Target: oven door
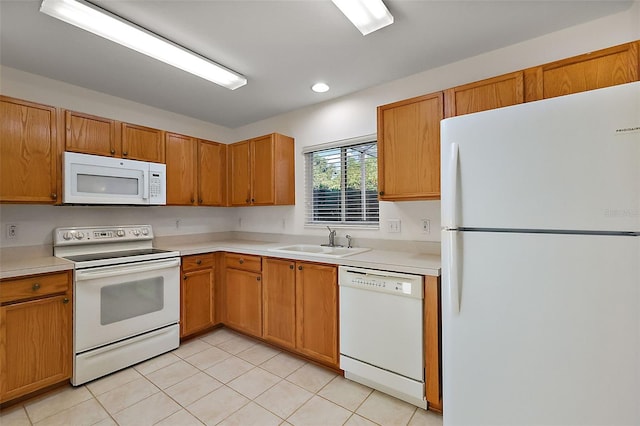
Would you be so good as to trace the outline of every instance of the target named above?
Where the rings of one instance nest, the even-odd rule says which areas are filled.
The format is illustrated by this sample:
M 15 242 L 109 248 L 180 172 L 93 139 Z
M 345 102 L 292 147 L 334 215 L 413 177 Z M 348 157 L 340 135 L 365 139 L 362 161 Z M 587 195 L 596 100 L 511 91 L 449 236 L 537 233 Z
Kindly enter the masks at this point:
M 180 258 L 139 262 L 132 264 L 99 267 L 76 271 L 75 280 L 75 340 L 74 345 L 76 354 L 168 325 L 178 323 L 179 319 Z

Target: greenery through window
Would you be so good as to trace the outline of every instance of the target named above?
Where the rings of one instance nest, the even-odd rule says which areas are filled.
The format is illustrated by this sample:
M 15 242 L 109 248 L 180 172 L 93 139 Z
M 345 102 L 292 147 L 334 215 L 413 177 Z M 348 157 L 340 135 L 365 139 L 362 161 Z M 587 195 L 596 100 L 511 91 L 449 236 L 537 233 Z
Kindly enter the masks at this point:
M 379 210 L 377 194 L 377 141 L 372 141 L 355 145 L 341 146 L 305 153 L 306 183 L 306 201 L 307 205 L 306 224 L 322 224 L 377 225 L 379 220 Z

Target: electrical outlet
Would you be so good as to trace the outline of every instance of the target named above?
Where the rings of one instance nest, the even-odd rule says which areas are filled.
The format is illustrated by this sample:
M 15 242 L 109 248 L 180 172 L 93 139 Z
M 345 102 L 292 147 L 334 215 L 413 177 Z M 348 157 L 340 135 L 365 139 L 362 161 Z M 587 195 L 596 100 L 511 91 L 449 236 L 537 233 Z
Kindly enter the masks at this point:
M 423 219 L 421 220 L 422 226 L 422 232 L 426 234 L 430 234 L 430 220 L 428 219 Z
M 387 221 L 387 229 L 389 233 L 400 233 L 401 231 L 401 223 L 400 219 L 391 219 Z
M 6 235 L 7 239 L 16 239 L 18 236 L 18 225 L 16 224 L 7 224 L 6 227 Z

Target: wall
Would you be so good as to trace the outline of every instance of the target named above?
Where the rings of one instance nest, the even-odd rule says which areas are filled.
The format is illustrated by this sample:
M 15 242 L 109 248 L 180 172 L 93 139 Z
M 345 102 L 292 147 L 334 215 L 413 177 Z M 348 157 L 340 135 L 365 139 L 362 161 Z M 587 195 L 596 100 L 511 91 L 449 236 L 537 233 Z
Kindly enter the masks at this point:
M 640 1 L 636 1 L 629 10 L 435 69 L 430 70 L 350 95 L 278 116 L 236 129 L 229 129 L 46 78 L 4 67 L 0 69 L 0 93 L 7 95 L 186 134 L 222 142 L 230 142 L 276 131 L 296 138 L 296 207 L 210 208 L 172 207 L 132 208 L 64 207 L 15 205 L 0 205 L 0 246 L 40 244 L 50 242 L 52 228 L 71 224 L 136 223 L 152 223 L 157 235 L 211 232 L 229 230 L 276 233 L 326 235 L 326 229 L 304 227 L 304 185 L 302 147 L 376 133 L 376 107 L 380 105 L 595 50 L 640 39 Z M 357 238 L 400 240 L 440 241 L 440 204 L 437 200 L 420 202 L 381 202 L 381 230 L 337 230 L 340 238 L 347 232 Z M 16 240 L 6 240 L 4 233 L 6 223 L 19 223 L 21 236 Z M 385 227 L 387 219 L 401 219 L 401 233 L 387 233 Z M 422 218 L 431 220 L 431 234 L 422 234 L 420 222 Z M 176 228 L 175 223 L 179 218 L 181 227 Z
M 376 110 L 377 106 L 522 69 L 635 40 L 640 39 L 640 2 L 636 1 L 628 11 L 596 20 L 537 38 L 378 86 L 347 96 L 258 122 L 236 129 L 239 139 L 274 131 L 294 136 L 296 140 L 296 200 L 304 200 L 304 162 L 302 152 L 303 147 L 376 133 Z M 418 202 L 382 202 L 380 206 L 381 228 L 376 231 L 351 229 L 348 233 L 358 237 L 369 238 L 440 241 L 440 204 L 437 200 Z M 327 229 L 304 228 L 304 203 L 299 201 L 293 210 L 272 210 L 266 207 L 247 209 L 238 212 L 242 226 L 235 229 L 261 229 L 265 232 L 281 232 L 283 219 L 285 223 L 285 233 L 324 235 Z M 401 219 L 401 234 L 386 232 L 386 221 L 390 219 Z M 431 234 L 424 234 L 421 230 L 421 218 L 431 219 Z M 339 230 L 337 235 L 344 235 L 347 230 Z M 266 223 L 261 218 L 270 218 Z

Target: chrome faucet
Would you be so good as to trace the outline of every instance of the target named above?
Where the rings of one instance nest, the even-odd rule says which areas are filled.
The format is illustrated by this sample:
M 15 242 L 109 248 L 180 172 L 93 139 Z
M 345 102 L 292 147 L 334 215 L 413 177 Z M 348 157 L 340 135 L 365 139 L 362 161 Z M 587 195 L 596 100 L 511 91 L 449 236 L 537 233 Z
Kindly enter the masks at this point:
M 322 246 L 335 247 L 335 242 L 336 230 L 332 230 L 328 225 L 327 228 L 329 231 L 329 240 L 328 244 L 322 244 Z
M 348 234 L 344 236 L 347 238 L 348 242 L 347 248 L 352 248 L 352 239 L 353 237 Z

